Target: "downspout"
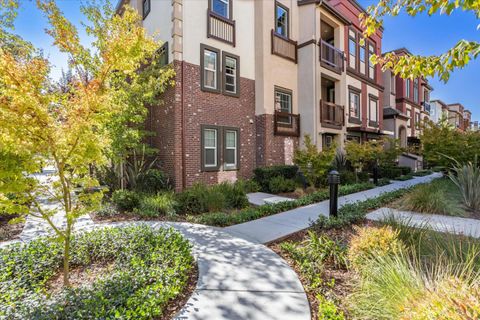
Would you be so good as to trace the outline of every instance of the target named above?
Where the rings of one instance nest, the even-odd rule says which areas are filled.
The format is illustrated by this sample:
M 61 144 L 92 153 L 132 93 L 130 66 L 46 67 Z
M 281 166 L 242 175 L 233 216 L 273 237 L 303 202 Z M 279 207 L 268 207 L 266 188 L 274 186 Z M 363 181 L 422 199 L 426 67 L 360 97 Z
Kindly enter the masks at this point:
M 181 155 L 182 159 L 181 163 L 182 171 L 182 184 L 181 189 L 183 190 L 184 189 L 186 185 L 186 181 L 185 148 L 185 118 L 184 97 L 184 86 L 185 88 L 184 79 L 184 61 L 182 58 L 181 67 L 181 76 L 182 80 L 181 83 L 181 93 L 182 97 L 181 102 L 181 124 L 182 128 L 181 133 Z

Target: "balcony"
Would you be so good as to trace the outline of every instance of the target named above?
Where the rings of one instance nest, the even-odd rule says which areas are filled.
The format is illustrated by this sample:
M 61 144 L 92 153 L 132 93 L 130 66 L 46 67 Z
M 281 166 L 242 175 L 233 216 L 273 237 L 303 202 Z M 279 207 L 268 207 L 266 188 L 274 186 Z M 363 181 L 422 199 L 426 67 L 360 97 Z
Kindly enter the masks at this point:
M 341 129 L 345 124 L 345 118 L 344 107 L 336 104 L 321 100 L 320 103 L 320 121 L 323 127 L 331 128 L 336 129 Z
M 340 74 L 344 71 L 344 53 L 338 49 L 334 46 L 323 40 L 320 40 L 320 61 L 322 66 L 332 70 L 333 71 Z
M 297 42 L 290 39 L 286 38 L 281 35 L 277 34 L 273 29 L 271 32 L 271 50 L 272 54 L 274 54 L 297 63 Z
M 232 45 L 235 47 L 236 43 L 235 26 L 235 21 L 225 18 L 209 10 L 207 14 L 207 37 L 216 39 Z
M 275 111 L 274 116 L 274 135 L 289 136 L 293 136 L 298 137 L 300 134 L 300 115 L 283 112 Z

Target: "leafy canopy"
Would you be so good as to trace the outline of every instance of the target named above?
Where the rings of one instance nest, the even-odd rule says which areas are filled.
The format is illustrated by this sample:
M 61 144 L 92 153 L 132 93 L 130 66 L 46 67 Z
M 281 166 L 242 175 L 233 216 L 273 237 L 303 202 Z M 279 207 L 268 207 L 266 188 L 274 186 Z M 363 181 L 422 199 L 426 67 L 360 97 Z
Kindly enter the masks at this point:
M 468 64 L 472 59 L 476 59 L 480 53 L 480 43 L 475 41 L 460 40 L 456 45 L 444 53 L 438 56 L 403 55 L 401 56 L 394 53 L 388 53 L 382 57 L 373 56 L 372 61 L 379 64 L 385 69 L 391 69 L 395 74 L 399 74 L 403 78 L 407 78 L 430 77 L 437 76 L 445 82 L 449 79 L 451 72 L 458 68 L 462 68 Z M 380 0 L 377 5 L 370 6 L 367 10 L 368 14 L 361 14 L 361 23 L 364 28 L 364 36 L 368 37 L 375 33 L 382 25 L 384 16 L 398 16 L 404 10 L 408 15 L 413 16 L 424 13 L 430 16 L 440 14 L 450 15 L 457 10 L 461 10 L 473 13 L 478 18 L 480 18 L 480 0 Z

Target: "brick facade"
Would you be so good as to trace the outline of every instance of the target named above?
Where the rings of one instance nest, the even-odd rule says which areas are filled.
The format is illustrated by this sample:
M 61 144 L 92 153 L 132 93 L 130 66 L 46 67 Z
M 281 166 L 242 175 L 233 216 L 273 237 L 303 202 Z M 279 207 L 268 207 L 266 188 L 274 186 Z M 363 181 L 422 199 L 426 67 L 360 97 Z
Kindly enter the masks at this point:
M 159 150 L 159 157 L 162 169 L 170 176 L 177 191 L 198 182 L 213 184 L 224 181 L 233 181 L 239 178 L 250 178 L 256 165 L 256 138 L 255 111 L 255 86 L 253 80 L 240 78 L 240 94 L 238 98 L 216 93 L 205 92 L 200 89 L 200 67 L 186 62 L 175 61 L 173 65 L 176 71 L 175 86 L 168 89 L 162 96 L 163 105 L 152 108 L 151 116 L 149 122 L 155 135 L 151 140 L 152 145 Z M 213 172 L 202 171 L 201 164 L 201 125 L 211 125 L 238 128 L 240 137 L 239 152 L 239 170 L 229 171 L 220 170 Z

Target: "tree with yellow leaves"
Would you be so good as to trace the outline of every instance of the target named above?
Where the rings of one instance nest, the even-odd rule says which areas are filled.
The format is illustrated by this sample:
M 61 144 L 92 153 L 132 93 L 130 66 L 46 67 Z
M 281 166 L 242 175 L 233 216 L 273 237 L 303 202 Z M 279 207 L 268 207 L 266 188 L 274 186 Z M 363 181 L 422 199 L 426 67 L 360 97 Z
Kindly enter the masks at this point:
M 60 90 L 58 84 L 49 77 L 51 62 L 31 45 L 12 33 L 12 24 L 19 3 L 11 0 L 0 0 L 0 211 L 38 217 L 47 221 L 64 247 L 64 285 L 69 286 L 69 262 L 70 244 L 73 227 L 77 219 L 97 207 L 102 197 L 102 192 L 90 192 L 99 183 L 89 172 L 91 165 L 101 166 L 105 164 L 109 155 L 119 153 L 142 139 L 139 126 L 144 120 L 147 113 L 145 104 L 153 103 L 171 82 L 174 72 L 171 68 L 161 68 L 157 63 L 157 51 L 161 44 L 148 35 L 141 25 L 141 16 L 132 8 L 127 6 L 121 16 L 116 14 L 114 8 L 108 3 L 84 5 L 82 11 L 87 20 L 86 33 L 94 39 L 90 49 L 81 44 L 77 28 L 66 19 L 53 0 L 37 1 L 37 6 L 48 20 L 49 26 L 47 32 L 53 39 L 53 44 L 63 53 L 68 55 L 71 72 L 67 86 Z M 66 216 L 66 227 L 56 226 L 52 221 L 53 212 L 40 204 L 39 197 L 59 203 Z M 54 164 L 56 172 L 54 181 L 49 184 L 42 184 L 31 176 L 41 169 L 46 160 Z

